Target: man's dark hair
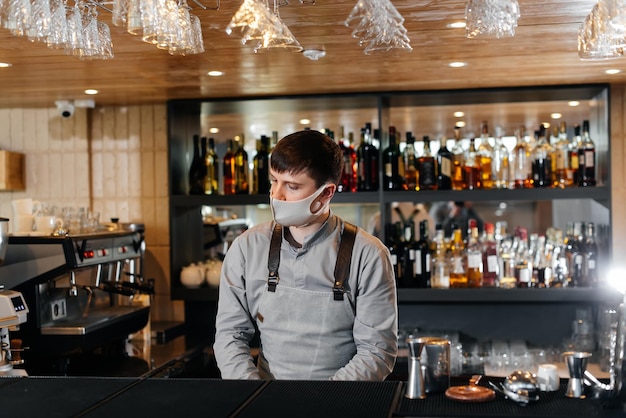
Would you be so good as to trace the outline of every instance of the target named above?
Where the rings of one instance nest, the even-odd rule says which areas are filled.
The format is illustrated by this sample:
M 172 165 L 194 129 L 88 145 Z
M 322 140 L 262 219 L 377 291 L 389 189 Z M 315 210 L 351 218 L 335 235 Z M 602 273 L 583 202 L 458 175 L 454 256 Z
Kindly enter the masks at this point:
M 287 172 L 291 174 L 298 174 L 305 171 L 316 183 L 316 187 L 320 187 L 326 183 L 339 183 L 343 167 L 343 156 L 340 147 L 330 137 L 315 130 L 302 130 L 286 136 L 279 141 L 272 151 L 270 164 L 272 169 L 278 173 Z

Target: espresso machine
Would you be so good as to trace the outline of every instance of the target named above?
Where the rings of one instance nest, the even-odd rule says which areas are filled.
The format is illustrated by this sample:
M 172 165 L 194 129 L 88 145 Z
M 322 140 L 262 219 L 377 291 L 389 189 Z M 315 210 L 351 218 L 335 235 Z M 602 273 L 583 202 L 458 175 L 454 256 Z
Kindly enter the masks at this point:
M 142 234 L 136 230 L 115 229 L 80 235 L 45 236 L 9 236 L 4 264 L 0 268 L 0 285 L 21 294 L 30 310 L 29 318 L 15 334 L 22 341 L 25 367 L 29 375 L 72 375 L 79 367 L 86 374 L 85 368 L 91 365 L 84 359 L 127 357 L 124 348 L 128 336 L 141 330 L 148 324 L 150 307 L 144 303 L 135 303 L 138 295 L 153 294 L 153 283 L 144 280 L 138 267 L 145 247 Z

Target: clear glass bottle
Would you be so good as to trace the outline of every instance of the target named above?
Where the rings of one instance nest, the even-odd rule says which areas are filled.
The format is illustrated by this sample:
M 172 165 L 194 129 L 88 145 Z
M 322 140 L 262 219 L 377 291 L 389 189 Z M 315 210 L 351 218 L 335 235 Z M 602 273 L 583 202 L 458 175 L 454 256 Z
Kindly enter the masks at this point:
M 584 271 L 585 283 L 590 286 L 598 286 L 599 282 L 598 269 L 597 271 L 598 251 L 598 247 L 595 236 L 595 225 L 591 222 L 585 223 L 585 229 L 584 258 Z
M 594 141 L 591 138 L 589 132 L 589 121 L 584 119 L 582 130 L 582 141 L 581 146 L 578 150 L 579 174 L 579 187 L 589 187 L 596 186 L 596 150 Z
M 440 146 L 437 152 L 437 190 L 452 190 L 452 180 L 453 158 L 451 151 L 447 147 L 447 138 L 443 135 L 440 139 Z
M 492 189 L 494 185 L 493 182 L 493 148 L 489 142 L 489 138 L 488 125 L 487 121 L 483 121 L 482 123 L 480 144 L 477 151 L 481 176 L 481 189 Z
M 505 189 L 509 187 L 509 153 L 507 148 L 504 144 L 502 138 L 503 134 L 501 126 L 496 126 L 495 131 L 495 144 L 493 148 L 493 152 L 492 167 L 493 171 L 492 173 L 493 187 L 497 189 Z
M 570 142 L 567 137 L 566 122 L 562 121 L 559 128 L 558 139 L 554 145 L 555 169 L 553 187 L 562 188 L 572 187 L 573 179 L 570 167 L 570 161 L 569 157 L 570 147 Z
M 207 152 L 205 158 L 206 174 L 205 180 L 204 193 L 208 195 L 215 195 L 219 193 L 219 159 L 217 154 L 215 150 L 215 141 L 213 137 L 208 138 L 208 147 Z
M 555 231 L 553 252 L 551 258 L 551 264 L 553 275 L 551 287 L 567 287 L 568 285 L 569 270 L 565 244 L 562 230 L 558 229 Z
M 467 189 L 464 173 L 464 161 L 465 151 L 463 150 L 461 136 L 461 129 L 458 127 L 454 127 L 454 144 L 451 151 L 453 164 L 452 171 L 452 186 L 453 190 L 462 190 Z
M 430 138 L 424 135 L 423 139 L 424 147 L 422 155 L 418 157 L 417 161 L 418 171 L 418 184 L 420 190 L 436 190 L 437 188 L 436 161 L 431 152 L 430 145 Z
M 434 288 L 446 289 L 450 287 L 450 262 L 448 258 L 447 247 L 445 240 L 445 233 L 441 225 L 437 223 L 435 231 L 435 236 L 433 240 L 434 246 L 432 261 L 433 265 L 431 271 L 431 287 Z
M 548 188 L 552 186 L 552 155 L 553 151 L 551 146 L 546 139 L 546 129 L 544 125 L 541 125 L 539 131 L 537 143 L 534 149 L 532 159 L 532 169 L 533 187 L 538 188 Z
M 419 190 L 418 183 L 418 174 L 416 154 L 414 145 L 415 139 L 412 134 L 412 132 L 406 132 L 406 145 L 403 154 L 404 164 L 405 182 L 408 190 Z
M 532 260 L 529 253 L 528 242 L 528 236 L 526 228 L 519 228 L 518 232 L 519 236 L 518 247 L 516 255 L 515 268 L 515 272 L 516 286 L 519 288 L 527 288 L 532 287 L 532 277 L 533 271 Z

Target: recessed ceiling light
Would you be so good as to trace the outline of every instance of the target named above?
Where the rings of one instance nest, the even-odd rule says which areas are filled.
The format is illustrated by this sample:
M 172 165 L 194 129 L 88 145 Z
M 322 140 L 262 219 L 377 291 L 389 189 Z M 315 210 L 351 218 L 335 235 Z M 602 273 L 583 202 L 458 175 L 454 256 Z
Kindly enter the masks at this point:
M 8 63 L 0 62 L 0 68 L 7 68 L 12 66 L 12 64 Z
M 621 72 L 621 70 L 617 69 L 609 69 L 605 70 L 605 73 L 611 75 L 617 74 Z
M 454 112 L 453 116 L 459 118 L 464 116 L 465 115 L 464 112 L 460 111 L 456 111 L 458 112 Z
M 212 127 L 214 128 L 210 128 L 209 131 L 210 133 L 214 134 L 219 133 L 219 128 L 218 128 Z
M 308 119 L 303 119 L 299 120 L 299 122 L 301 125 L 308 125 L 312 122 Z
M 215 70 L 214 71 L 210 71 L 206 74 L 213 77 L 218 77 L 224 75 L 224 72 Z
M 580 102 L 578 101 L 569 101 L 568 104 L 568 106 L 573 107 L 579 106 L 580 104 Z
M 465 28 L 466 26 L 466 22 L 464 21 L 459 21 L 455 22 L 449 23 L 446 25 L 448 28 Z
M 551 116 L 552 119 L 560 119 L 562 116 L 562 114 L 560 113 L 552 113 Z
M 457 127 L 462 128 L 466 126 L 466 123 L 463 121 L 458 121 L 455 123 L 455 127 Z
M 448 64 L 450 67 L 457 68 L 465 67 L 468 64 L 464 62 L 452 62 Z
M 99 93 L 100 92 L 96 89 L 87 89 L 83 92 L 86 94 L 91 95 L 95 95 Z

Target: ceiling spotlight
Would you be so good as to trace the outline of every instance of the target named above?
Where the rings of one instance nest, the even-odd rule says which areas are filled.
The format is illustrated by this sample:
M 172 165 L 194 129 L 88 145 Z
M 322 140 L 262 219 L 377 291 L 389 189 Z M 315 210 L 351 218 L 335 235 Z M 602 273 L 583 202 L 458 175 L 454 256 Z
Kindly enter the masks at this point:
M 452 62 L 448 64 L 448 65 L 453 68 L 459 68 L 464 67 L 468 64 L 464 62 Z
M 217 77 L 225 75 L 224 74 L 224 72 L 215 70 L 211 71 L 210 71 L 206 74 L 213 77 Z
M 608 69 L 604 71 L 606 74 L 611 75 L 617 74 L 621 72 L 621 70 L 617 69 Z
M 99 93 L 100 92 L 96 89 L 88 89 L 84 90 L 84 93 L 88 95 L 95 95 Z

